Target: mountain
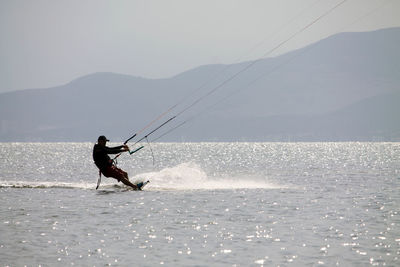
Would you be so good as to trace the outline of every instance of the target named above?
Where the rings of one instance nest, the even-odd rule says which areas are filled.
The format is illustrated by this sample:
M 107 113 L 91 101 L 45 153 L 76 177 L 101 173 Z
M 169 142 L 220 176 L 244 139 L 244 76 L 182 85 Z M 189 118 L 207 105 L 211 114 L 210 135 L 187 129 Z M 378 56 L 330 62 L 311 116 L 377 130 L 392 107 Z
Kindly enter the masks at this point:
M 234 75 L 253 62 L 245 62 L 229 65 L 209 65 L 196 68 L 167 79 L 150 79 L 111 73 L 97 73 L 79 78 L 65 85 L 46 89 L 31 89 L 0 94 L 0 141 L 95 141 L 98 135 L 104 134 L 113 141 L 122 141 L 141 129 L 164 112 L 179 102 L 178 106 L 145 131 L 149 131 L 183 109 L 188 109 L 151 136 L 151 140 L 182 122 L 188 120 L 184 125 L 164 137 L 161 141 L 362 141 L 374 140 L 395 141 L 400 140 L 399 106 L 400 102 L 400 54 L 398 47 L 400 40 L 400 28 L 392 28 L 370 32 L 337 34 L 301 49 L 277 57 L 261 59 L 250 68 L 228 81 Z

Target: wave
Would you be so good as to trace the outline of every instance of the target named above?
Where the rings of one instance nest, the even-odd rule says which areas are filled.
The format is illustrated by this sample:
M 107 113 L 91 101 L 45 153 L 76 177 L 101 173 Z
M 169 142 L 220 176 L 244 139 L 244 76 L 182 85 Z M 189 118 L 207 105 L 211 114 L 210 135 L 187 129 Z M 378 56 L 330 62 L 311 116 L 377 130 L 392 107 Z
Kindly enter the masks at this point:
M 130 180 L 136 183 L 140 181 L 150 180 L 150 184 L 146 185 L 145 190 L 155 191 L 170 190 L 203 190 L 226 189 L 278 189 L 287 188 L 287 186 L 267 182 L 265 178 L 261 177 L 248 176 L 220 177 L 209 177 L 196 163 L 183 163 L 173 167 L 165 168 L 159 171 L 143 173 L 137 175 Z M 96 183 L 73 182 L 34 181 L 0 181 L 0 188 L 29 188 L 44 189 L 49 188 L 74 189 L 95 190 Z M 103 178 L 99 190 L 115 190 L 126 189 L 127 187 L 121 183 L 117 183 L 116 180 L 111 179 L 107 180 Z
M 96 185 L 95 183 L 74 183 L 58 182 L 40 181 L 36 182 L 24 181 L 0 181 L 0 188 L 36 188 L 41 189 L 52 188 L 73 189 L 95 189 Z
M 286 186 L 270 183 L 264 180 L 266 179 L 252 176 L 236 176 L 227 178 L 219 177 L 209 177 L 201 168 L 201 167 L 194 163 L 186 162 L 173 167 L 163 169 L 157 172 L 151 172 L 145 173 L 135 176 L 136 178 L 147 179 L 151 181 L 146 188 L 150 190 L 201 190 L 224 189 L 277 189 L 286 188 Z

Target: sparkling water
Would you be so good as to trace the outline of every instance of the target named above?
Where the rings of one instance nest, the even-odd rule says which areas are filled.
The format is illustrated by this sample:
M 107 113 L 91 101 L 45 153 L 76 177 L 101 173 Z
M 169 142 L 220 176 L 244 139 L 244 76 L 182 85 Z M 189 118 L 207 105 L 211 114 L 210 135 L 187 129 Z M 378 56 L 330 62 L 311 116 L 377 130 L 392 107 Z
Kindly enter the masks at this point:
M 118 166 L 128 172 L 132 180 L 151 180 L 143 191 L 133 191 L 113 179 L 103 177 L 99 189 L 95 190 L 98 173 L 91 157 L 93 143 L 0 143 L 0 266 L 157 266 L 336 266 L 400 266 L 400 143 L 154 143 L 140 151 L 132 155 L 125 153 L 118 158 Z

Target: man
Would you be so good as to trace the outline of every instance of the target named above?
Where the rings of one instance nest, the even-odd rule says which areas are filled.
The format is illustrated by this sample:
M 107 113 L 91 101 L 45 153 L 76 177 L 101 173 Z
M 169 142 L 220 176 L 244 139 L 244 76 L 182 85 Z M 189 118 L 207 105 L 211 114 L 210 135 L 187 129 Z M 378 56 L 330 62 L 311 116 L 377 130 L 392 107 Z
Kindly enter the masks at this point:
M 98 137 L 98 142 L 94 145 L 93 152 L 93 157 L 95 164 L 99 169 L 101 176 L 101 172 L 105 177 L 110 177 L 114 178 L 131 187 L 136 190 L 139 189 L 137 185 L 130 183 L 127 172 L 124 171 L 118 168 L 113 164 L 113 160 L 107 154 L 117 154 L 122 152 L 129 151 L 129 146 L 125 145 L 114 147 L 107 147 L 105 142 L 110 141 L 103 135 Z

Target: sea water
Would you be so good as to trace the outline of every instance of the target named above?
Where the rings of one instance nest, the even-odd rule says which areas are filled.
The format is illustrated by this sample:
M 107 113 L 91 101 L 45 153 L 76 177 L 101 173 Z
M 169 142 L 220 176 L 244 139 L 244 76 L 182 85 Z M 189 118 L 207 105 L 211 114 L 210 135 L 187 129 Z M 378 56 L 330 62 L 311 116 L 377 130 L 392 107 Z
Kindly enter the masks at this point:
M 150 180 L 144 191 L 133 191 L 114 180 L 103 177 L 99 190 L 95 190 L 98 174 L 91 157 L 93 143 L 0 143 L 0 266 L 7 266 L 271 266 L 400 266 L 400 143 L 155 143 L 132 155 L 125 153 L 118 158 L 118 166 L 129 172 L 131 180 Z

